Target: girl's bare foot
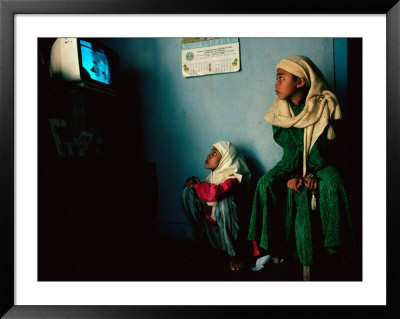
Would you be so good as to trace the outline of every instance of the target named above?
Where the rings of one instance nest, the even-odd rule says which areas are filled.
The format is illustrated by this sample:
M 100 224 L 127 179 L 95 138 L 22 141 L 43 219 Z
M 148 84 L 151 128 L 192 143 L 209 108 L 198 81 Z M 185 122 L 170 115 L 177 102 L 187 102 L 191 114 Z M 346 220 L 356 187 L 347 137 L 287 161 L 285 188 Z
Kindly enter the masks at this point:
M 236 272 L 242 270 L 244 267 L 244 262 L 240 257 L 234 256 L 229 256 L 229 267 L 232 272 Z

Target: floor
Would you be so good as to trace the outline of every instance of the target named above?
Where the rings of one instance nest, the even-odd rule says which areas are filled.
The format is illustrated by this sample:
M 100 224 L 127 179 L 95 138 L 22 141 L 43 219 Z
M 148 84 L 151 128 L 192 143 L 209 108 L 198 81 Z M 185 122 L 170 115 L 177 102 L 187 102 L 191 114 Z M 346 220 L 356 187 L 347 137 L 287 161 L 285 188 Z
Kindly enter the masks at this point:
M 114 233 L 108 234 L 103 232 L 93 241 L 90 237 L 83 241 L 81 236 L 76 236 L 80 239 L 75 242 L 72 235 L 65 244 L 56 242 L 53 250 L 43 251 L 39 256 L 39 281 L 302 281 L 302 266 L 295 261 L 287 259 L 279 264 L 267 263 L 264 268 L 254 272 L 250 269 L 255 265 L 256 259 L 252 258 L 249 253 L 246 259 L 247 267 L 241 271 L 233 273 L 229 270 L 228 261 L 228 256 L 224 253 L 208 247 L 198 248 L 191 239 L 172 239 L 160 237 L 153 234 L 152 236 L 141 234 L 127 242 L 126 236 L 116 237 Z M 342 266 L 341 259 L 332 257 L 316 263 L 311 269 L 311 279 L 317 281 L 357 281 L 362 279 L 360 267 L 348 267 L 346 272 Z
M 246 259 L 247 267 L 243 270 L 239 272 L 230 272 L 228 264 L 228 255 L 210 248 L 200 248 L 195 246 L 191 240 L 179 240 L 163 239 L 159 244 L 158 249 L 147 260 L 147 264 L 146 271 L 141 274 L 142 280 L 159 281 L 271 281 L 302 281 L 302 267 L 296 260 L 285 260 L 279 264 L 274 264 L 270 261 L 261 269 L 257 271 L 252 271 L 251 268 L 255 265 L 256 259 L 249 257 Z M 333 257 L 328 259 L 322 260 L 311 269 L 312 280 L 317 281 L 335 281 L 358 280 L 350 271 L 343 271 L 340 259 Z

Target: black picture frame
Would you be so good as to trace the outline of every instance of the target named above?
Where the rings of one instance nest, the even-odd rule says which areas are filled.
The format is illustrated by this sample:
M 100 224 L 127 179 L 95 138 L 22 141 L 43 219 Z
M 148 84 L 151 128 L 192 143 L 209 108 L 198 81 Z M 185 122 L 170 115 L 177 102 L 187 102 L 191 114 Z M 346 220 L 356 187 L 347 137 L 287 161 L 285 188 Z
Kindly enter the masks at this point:
M 31 0 L 0 0 L 0 60 L 0 232 L 0 315 L 6 318 L 164 318 L 201 318 L 212 316 L 220 318 L 241 318 L 261 315 L 303 318 L 322 316 L 326 318 L 349 318 L 366 315 L 376 318 L 392 318 L 399 317 L 398 295 L 399 267 L 397 244 L 399 242 L 398 221 L 399 204 L 396 200 L 397 190 L 396 183 L 398 176 L 399 150 L 397 138 L 400 134 L 399 116 L 400 94 L 399 86 L 400 28 L 400 5 L 397 0 L 384 1 L 380 0 L 332 1 L 289 1 L 264 4 L 246 1 L 237 5 L 213 2 L 208 5 L 206 0 L 199 8 L 181 5 L 180 1 L 144 1 L 104 0 L 100 1 L 82 0 L 78 1 L 58 0 L 49 1 Z M 14 20 L 15 14 L 40 14 L 113 14 L 124 13 L 147 14 L 202 14 L 206 13 L 219 14 L 233 13 L 250 14 L 288 14 L 297 13 L 320 14 L 324 13 L 337 14 L 385 14 L 387 21 L 387 66 L 387 108 L 386 173 L 382 168 L 370 174 L 386 174 L 387 178 L 387 306 L 239 306 L 235 307 L 217 306 L 210 307 L 192 306 L 20 306 L 14 305 L 14 162 Z M 244 294 L 249 292 L 238 292 Z

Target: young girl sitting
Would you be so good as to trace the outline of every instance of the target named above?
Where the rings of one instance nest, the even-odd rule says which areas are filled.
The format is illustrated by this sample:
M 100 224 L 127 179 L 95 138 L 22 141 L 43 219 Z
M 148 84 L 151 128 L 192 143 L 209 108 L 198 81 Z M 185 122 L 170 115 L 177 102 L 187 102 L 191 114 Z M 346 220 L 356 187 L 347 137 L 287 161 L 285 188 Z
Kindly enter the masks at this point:
M 229 265 L 231 271 L 237 271 L 242 269 L 244 265 L 242 260 L 238 254 L 238 246 L 240 218 L 241 210 L 243 210 L 245 204 L 244 200 L 249 189 L 251 174 L 245 162 L 244 158 L 235 145 L 226 141 L 221 141 L 212 145 L 211 152 L 206 156 L 205 168 L 210 169 L 211 173 L 201 182 L 197 177 L 191 177 L 186 180 L 182 198 L 183 209 L 193 230 L 193 238 L 195 242 L 199 243 L 206 240 L 213 248 L 228 252 L 229 257 Z
M 329 162 L 328 149 L 329 140 L 333 140 L 335 136 L 332 126 L 332 121 L 341 118 L 341 111 L 335 94 L 329 90 L 328 84 L 321 72 L 306 56 L 292 56 L 280 61 L 277 67 L 275 90 L 277 96 L 263 119 L 272 125 L 274 139 L 283 149 L 283 158 L 265 175 L 258 182 L 254 199 L 248 237 L 253 243 L 257 255 L 258 246 L 269 252 L 276 264 L 287 253 L 293 253 L 303 266 L 303 280 L 310 280 L 310 268 L 318 254 L 329 255 L 338 253 L 348 234 L 352 234 L 349 209 L 346 193 L 341 179 L 337 171 Z

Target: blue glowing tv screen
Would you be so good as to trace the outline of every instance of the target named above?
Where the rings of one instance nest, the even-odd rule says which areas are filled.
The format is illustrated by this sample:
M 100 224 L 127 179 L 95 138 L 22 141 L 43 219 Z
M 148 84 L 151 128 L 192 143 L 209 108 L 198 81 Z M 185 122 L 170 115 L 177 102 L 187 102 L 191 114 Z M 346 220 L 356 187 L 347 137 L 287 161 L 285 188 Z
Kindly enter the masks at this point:
M 83 40 L 79 40 L 79 44 L 81 57 L 81 70 L 85 78 L 91 79 L 107 85 L 111 85 L 112 74 L 111 73 L 111 67 L 108 55 L 106 53 L 103 49 L 95 45 L 91 42 Z

